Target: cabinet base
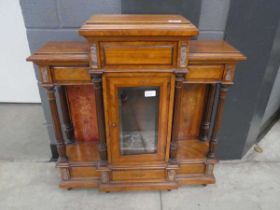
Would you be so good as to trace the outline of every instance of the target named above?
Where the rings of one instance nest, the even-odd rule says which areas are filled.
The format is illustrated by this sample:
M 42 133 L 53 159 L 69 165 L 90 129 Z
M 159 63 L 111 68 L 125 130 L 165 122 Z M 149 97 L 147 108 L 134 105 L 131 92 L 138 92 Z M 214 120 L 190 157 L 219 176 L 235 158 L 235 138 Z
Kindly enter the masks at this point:
M 60 182 L 59 187 L 63 189 L 72 189 L 89 188 L 98 188 L 99 184 L 99 180 L 95 179 L 81 179 L 77 180 L 71 179 L 73 180 L 62 181 Z
M 142 183 L 130 183 L 126 182 L 116 183 L 118 182 L 114 183 L 104 184 L 99 185 L 99 190 L 105 192 L 112 192 L 125 191 L 129 191 L 156 190 L 166 190 L 177 189 L 178 187 L 177 183 L 173 182 L 164 182 L 146 183 L 148 182 Z
M 135 183 L 131 182 L 111 182 L 107 184 L 101 184 L 99 179 L 74 179 L 66 181 L 61 181 L 60 188 L 67 189 L 90 188 L 98 188 L 100 191 L 105 192 L 131 191 L 154 190 L 169 190 L 176 189 L 181 186 L 190 185 L 198 185 L 215 184 L 215 176 L 204 176 L 198 175 L 200 176 L 180 176 L 176 177 L 176 182 L 168 182 L 170 181 L 162 182 L 139 182 Z

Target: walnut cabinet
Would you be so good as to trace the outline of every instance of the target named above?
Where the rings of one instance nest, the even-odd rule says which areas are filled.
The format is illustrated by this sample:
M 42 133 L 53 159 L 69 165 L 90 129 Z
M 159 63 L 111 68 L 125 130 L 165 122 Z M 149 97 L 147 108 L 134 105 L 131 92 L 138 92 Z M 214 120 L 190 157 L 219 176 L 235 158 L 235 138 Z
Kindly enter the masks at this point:
M 47 43 L 27 59 L 38 65 L 40 85 L 45 88 L 47 92 L 59 156 L 56 166 L 60 172 L 61 178 L 60 188 L 98 188 L 102 191 L 143 190 L 168 190 L 177 188 L 182 185 L 215 183 L 213 172 L 214 165 L 217 161 L 215 153 L 225 99 L 228 89 L 233 83 L 236 63 L 246 59 L 239 51 L 223 41 L 195 41 L 190 39 L 198 34 L 198 29 L 186 19 L 177 15 L 97 15 L 90 18 L 80 29 L 80 35 L 86 38 L 86 42 L 51 42 Z

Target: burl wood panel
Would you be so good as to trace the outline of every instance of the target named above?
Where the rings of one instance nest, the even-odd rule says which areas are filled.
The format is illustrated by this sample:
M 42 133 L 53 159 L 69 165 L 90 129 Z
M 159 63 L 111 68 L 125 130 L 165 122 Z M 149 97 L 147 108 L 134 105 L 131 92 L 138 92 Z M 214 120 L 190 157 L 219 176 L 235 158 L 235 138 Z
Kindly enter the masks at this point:
M 185 84 L 183 90 L 181 105 L 180 109 L 179 128 L 178 139 L 181 140 L 197 139 L 199 135 L 201 121 L 202 119 L 203 112 L 206 96 L 205 97 L 206 89 L 206 85 L 204 84 Z
M 169 42 L 102 42 L 101 45 L 102 53 L 102 57 L 101 57 L 103 65 L 135 65 L 139 64 L 148 65 L 173 65 L 173 61 L 175 61 L 174 55 L 175 47 L 175 43 Z
M 86 85 L 82 86 L 76 85 L 78 86 L 68 86 L 66 87 L 71 116 L 73 124 L 75 140 L 78 141 L 98 141 L 98 130 L 96 116 L 96 110 L 95 97 L 92 85 Z

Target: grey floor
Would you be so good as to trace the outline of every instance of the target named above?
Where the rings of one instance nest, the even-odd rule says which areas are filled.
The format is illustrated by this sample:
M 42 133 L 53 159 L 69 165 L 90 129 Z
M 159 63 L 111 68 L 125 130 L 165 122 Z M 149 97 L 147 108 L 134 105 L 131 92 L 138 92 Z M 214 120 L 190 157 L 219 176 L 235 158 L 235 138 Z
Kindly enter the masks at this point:
M 84 209 L 98 210 L 109 209 L 134 210 L 138 209 L 153 210 L 169 210 L 173 209 L 180 210 L 202 209 L 229 210 L 248 210 L 253 209 L 280 210 L 280 122 L 278 122 L 264 138 L 259 145 L 263 148 L 263 153 L 257 153 L 253 149 L 240 161 L 221 161 L 214 170 L 218 183 L 206 187 L 198 186 L 190 186 L 167 192 L 143 192 L 101 193 L 96 190 L 74 190 L 70 191 L 62 190 L 57 187 L 59 179 L 53 163 L 47 162 L 50 158 L 48 136 L 44 122 L 43 112 L 40 105 L 16 105 L 0 104 L 0 210 L 41 210 L 75 210 Z

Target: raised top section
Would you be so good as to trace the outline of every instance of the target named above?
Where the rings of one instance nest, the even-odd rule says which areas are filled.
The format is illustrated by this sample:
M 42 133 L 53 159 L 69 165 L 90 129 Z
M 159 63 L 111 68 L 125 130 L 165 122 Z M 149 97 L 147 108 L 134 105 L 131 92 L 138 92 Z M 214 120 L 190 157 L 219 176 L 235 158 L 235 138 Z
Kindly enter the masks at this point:
M 194 36 L 198 34 L 198 30 L 190 21 L 179 15 L 93 15 L 80 29 L 80 34 L 86 37 L 107 36 Z

